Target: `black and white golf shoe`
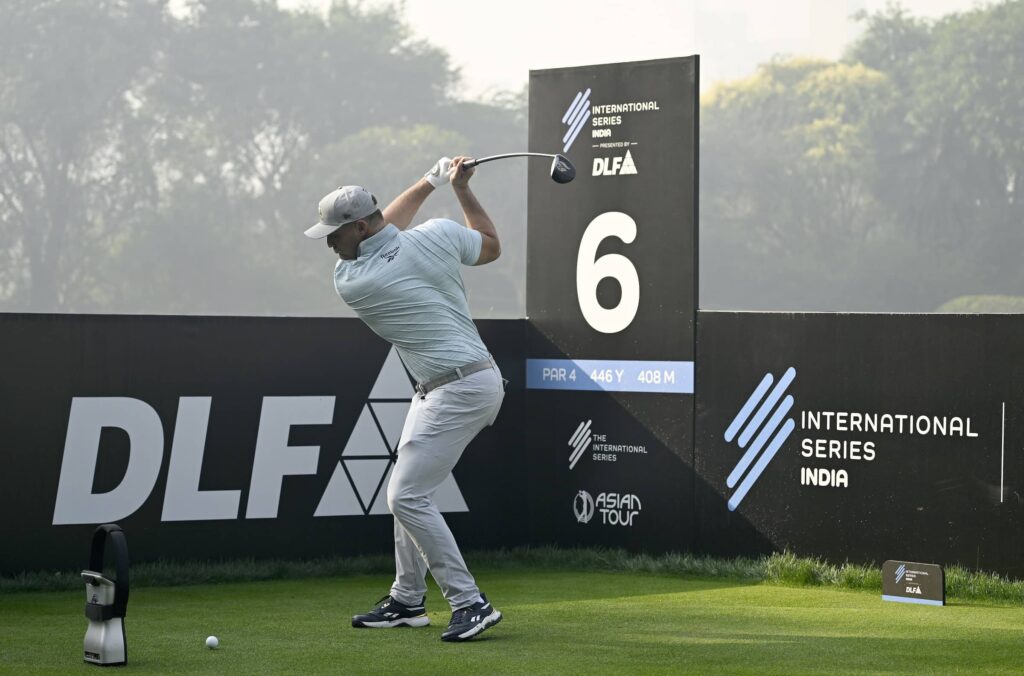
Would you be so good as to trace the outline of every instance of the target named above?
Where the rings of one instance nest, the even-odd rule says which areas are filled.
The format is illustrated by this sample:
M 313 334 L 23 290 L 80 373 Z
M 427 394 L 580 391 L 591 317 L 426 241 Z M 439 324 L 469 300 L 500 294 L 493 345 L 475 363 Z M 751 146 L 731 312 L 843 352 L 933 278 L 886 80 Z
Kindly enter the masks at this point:
M 455 642 L 469 640 L 501 621 L 502 615 L 487 599 L 485 595 L 481 594 L 482 601 L 454 611 L 448 626 L 442 635 L 441 640 Z
M 425 610 L 425 596 L 417 606 L 408 606 L 394 599 L 389 595 L 381 599 L 375 608 L 365 614 L 353 616 L 352 621 L 352 626 L 358 628 L 391 628 L 403 626 L 420 627 L 429 625 L 430 621 Z

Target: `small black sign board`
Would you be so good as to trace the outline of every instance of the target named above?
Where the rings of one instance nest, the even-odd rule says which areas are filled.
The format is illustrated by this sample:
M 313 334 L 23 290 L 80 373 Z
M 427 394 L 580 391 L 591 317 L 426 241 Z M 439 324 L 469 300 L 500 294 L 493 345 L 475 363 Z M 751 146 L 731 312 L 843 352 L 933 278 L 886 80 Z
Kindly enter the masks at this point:
M 898 602 L 945 606 L 945 584 L 943 568 L 939 565 L 892 560 L 888 560 L 882 565 L 883 600 Z

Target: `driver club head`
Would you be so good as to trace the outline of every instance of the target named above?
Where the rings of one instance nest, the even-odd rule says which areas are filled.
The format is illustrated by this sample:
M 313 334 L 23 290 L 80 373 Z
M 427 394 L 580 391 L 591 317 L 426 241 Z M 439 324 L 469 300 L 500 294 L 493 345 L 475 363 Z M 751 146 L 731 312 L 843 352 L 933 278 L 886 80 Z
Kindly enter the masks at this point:
M 571 182 L 576 177 L 576 170 L 573 164 L 565 157 L 557 153 L 553 159 L 550 171 L 551 178 L 556 182 L 562 184 Z

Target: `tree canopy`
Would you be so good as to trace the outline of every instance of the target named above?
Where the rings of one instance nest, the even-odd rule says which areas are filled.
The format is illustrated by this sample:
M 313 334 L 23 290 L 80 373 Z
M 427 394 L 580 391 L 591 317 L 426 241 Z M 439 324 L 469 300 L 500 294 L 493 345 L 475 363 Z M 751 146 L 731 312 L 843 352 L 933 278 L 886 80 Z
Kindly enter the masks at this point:
M 340 184 L 361 183 L 387 201 L 424 172 L 440 154 L 487 154 L 526 147 L 526 91 L 486 101 L 465 101 L 457 95 L 458 75 L 444 50 L 415 36 L 395 6 L 370 6 L 339 0 L 326 13 L 281 10 L 273 0 L 192 0 L 172 14 L 167 0 L 0 0 L 0 311 L 337 315 L 345 311 L 330 285 L 330 256 L 300 233 L 315 220 L 318 198 Z M 701 116 L 701 306 L 706 308 L 802 310 L 930 311 L 957 297 L 1024 296 L 1022 176 L 1024 155 L 1024 0 L 1007 0 L 934 20 L 918 19 L 897 6 L 860 17 L 865 30 L 837 61 L 777 56 L 744 80 L 722 83 L 703 97 Z M 484 272 L 467 269 L 472 308 L 482 316 L 522 316 L 524 312 L 526 171 L 523 165 L 495 163 L 475 186 L 507 242 L 502 259 Z M 459 216 L 450 194 L 430 201 L 430 215 Z
M 480 138 L 506 149 L 526 136 L 520 113 L 506 104 L 466 103 L 453 95 L 457 76 L 443 51 L 416 38 L 393 7 L 370 8 L 337 1 L 327 13 L 283 11 L 271 0 L 193 0 L 180 15 L 171 14 L 165 1 L 3 0 L 0 4 L 0 152 L 0 307 L 8 310 L 274 314 L 337 314 L 343 310 L 330 286 L 330 257 L 300 232 L 315 220 L 318 198 L 343 183 L 364 183 L 386 201 L 416 179 L 442 154 L 471 153 Z M 525 267 L 523 255 L 512 255 L 493 266 L 491 282 L 477 286 L 475 300 L 498 314 L 519 315 L 522 301 L 506 282 Z M 500 195 L 488 205 L 510 238 L 521 237 L 525 226 L 517 203 Z M 525 189 L 525 175 L 504 177 Z M 477 138 L 469 138 L 458 129 L 473 129 Z
M 1017 261 L 1024 244 L 1024 213 L 1020 196 L 1024 156 L 1024 82 L 1017 76 L 1024 61 L 1024 2 L 1013 0 L 930 21 L 913 18 L 896 5 L 874 15 L 861 14 L 866 29 L 838 63 L 783 57 L 762 66 L 753 77 L 721 86 L 704 97 L 702 115 L 702 287 L 704 307 L 807 310 L 931 311 L 956 296 L 982 294 L 1024 295 L 1024 276 Z

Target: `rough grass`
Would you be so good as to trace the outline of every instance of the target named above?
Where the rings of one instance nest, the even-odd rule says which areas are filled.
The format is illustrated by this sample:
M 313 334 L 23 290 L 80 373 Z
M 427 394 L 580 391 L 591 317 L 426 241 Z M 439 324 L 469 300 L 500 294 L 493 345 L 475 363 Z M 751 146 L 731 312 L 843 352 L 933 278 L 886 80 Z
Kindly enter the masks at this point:
M 483 567 L 495 570 L 565 570 L 636 573 L 752 581 L 791 586 L 820 586 L 881 592 L 881 573 L 878 567 L 846 563 L 835 565 L 816 558 L 799 557 L 789 551 L 760 558 L 721 558 L 675 553 L 656 555 L 630 553 L 620 549 L 563 549 L 551 547 L 525 547 L 512 549 L 471 552 L 465 555 L 472 568 Z M 341 557 L 303 561 L 273 560 L 240 560 L 220 562 L 157 562 L 135 564 L 131 570 L 132 587 L 157 587 L 291 579 L 330 578 L 372 574 L 389 574 L 393 572 L 393 559 L 389 556 Z M 946 568 L 947 596 L 965 599 L 999 601 L 1024 604 L 1024 582 L 955 566 Z M 82 585 L 78 570 L 69 571 L 30 572 L 0 578 L 0 592 L 79 590 Z

